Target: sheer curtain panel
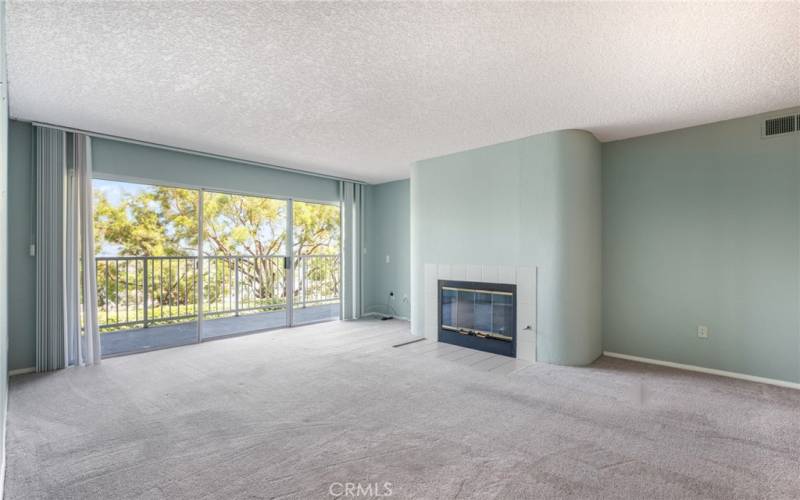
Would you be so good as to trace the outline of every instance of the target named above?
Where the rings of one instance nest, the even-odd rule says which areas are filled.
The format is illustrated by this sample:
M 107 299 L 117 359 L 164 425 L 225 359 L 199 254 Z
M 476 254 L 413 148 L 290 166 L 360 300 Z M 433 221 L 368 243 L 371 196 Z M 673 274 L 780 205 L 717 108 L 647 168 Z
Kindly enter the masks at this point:
M 96 277 L 94 253 L 92 190 L 91 139 L 87 135 L 68 133 L 67 179 L 66 190 L 67 194 L 65 247 L 66 251 L 66 307 L 67 325 L 66 333 L 69 352 L 69 363 L 75 365 L 90 365 L 99 363 L 101 355 L 97 316 Z

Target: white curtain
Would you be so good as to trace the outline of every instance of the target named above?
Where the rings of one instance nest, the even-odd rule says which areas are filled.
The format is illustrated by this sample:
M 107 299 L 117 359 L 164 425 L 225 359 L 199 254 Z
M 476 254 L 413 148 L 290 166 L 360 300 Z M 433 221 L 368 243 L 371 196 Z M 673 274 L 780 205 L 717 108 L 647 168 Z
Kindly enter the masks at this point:
M 342 301 L 342 320 L 358 319 L 362 313 L 361 284 L 361 256 L 363 252 L 363 185 L 355 183 L 340 181 L 340 199 L 342 206 Z
M 96 277 L 94 253 L 92 189 L 91 139 L 87 136 L 75 133 L 68 134 L 68 158 L 66 191 L 67 195 L 66 216 L 65 253 L 66 336 L 69 352 L 69 363 L 73 365 L 90 365 L 99 363 L 101 354 L 97 318 Z
M 36 303 L 37 371 L 48 371 L 63 368 L 68 365 L 90 365 L 100 362 L 100 349 L 96 313 L 96 293 L 93 232 L 92 228 L 91 145 L 89 137 L 44 127 L 36 127 L 37 202 L 36 217 Z

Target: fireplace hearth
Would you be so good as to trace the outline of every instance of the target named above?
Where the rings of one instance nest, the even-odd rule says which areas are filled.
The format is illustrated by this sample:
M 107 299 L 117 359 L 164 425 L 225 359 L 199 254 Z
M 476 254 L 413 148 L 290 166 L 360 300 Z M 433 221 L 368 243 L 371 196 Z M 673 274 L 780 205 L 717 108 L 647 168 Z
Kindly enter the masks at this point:
M 438 341 L 512 357 L 516 357 L 516 285 L 508 284 L 439 280 L 438 287 L 439 321 Z

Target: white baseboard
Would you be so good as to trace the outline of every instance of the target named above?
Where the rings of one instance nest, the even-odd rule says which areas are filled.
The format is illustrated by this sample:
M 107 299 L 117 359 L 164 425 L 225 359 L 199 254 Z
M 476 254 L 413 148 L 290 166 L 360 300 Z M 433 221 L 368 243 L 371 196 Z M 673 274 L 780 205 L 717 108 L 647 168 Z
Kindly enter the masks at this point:
M 611 352 L 604 350 L 603 355 L 610 357 L 650 364 L 703 373 L 760 383 L 800 390 L 800 383 L 786 381 L 744 374 L 692 365 L 677 363 Z
M 2 461 L 0 464 L 0 499 L 4 498 L 4 492 L 6 472 L 7 438 L 7 403 L 5 417 L 3 420 L 3 431 L 2 435 L 3 439 L 2 448 L 2 455 L 0 458 Z
M 6 409 L 5 417 L 3 420 L 3 430 L 2 434 L 3 438 L 2 449 L 2 455 L 0 458 L 3 462 L 0 462 L 0 499 L 4 497 L 4 493 L 6 470 L 6 460 L 7 432 L 7 404 Z
M 5 484 L 7 456 L 7 428 L 8 406 L 8 378 L 6 381 L 6 391 L 5 404 L 2 421 L 2 433 L 0 436 L 2 440 L 2 450 L 0 450 L 0 499 L 4 498 Z
M 23 368 L 19 369 L 11 370 L 8 372 L 9 377 L 19 375 L 30 373 L 32 373 L 36 371 L 36 367 L 26 367 L 28 368 Z

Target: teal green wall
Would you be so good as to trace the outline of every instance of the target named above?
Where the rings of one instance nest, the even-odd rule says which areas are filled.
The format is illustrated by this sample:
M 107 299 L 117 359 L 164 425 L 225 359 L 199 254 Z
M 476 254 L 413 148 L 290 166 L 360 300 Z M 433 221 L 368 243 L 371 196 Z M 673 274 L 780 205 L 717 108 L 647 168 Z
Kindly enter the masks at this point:
M 112 140 L 94 139 L 92 143 L 93 151 L 93 166 L 97 176 L 194 187 L 207 186 L 222 190 L 316 201 L 339 202 L 338 181 L 330 179 L 227 161 Z M 34 172 L 31 154 L 33 135 L 31 124 L 11 120 L 9 135 L 9 162 L 8 183 L 9 233 L 8 258 L 10 282 L 14 283 L 14 293 L 9 295 L 9 345 L 8 362 L 10 370 L 28 368 L 35 365 L 35 259 L 29 256 L 29 249 L 34 231 L 32 215 L 35 205 L 31 188 Z
M 377 185 L 367 186 L 365 199 L 366 237 L 366 252 L 363 257 L 364 283 L 363 304 L 365 313 L 375 313 L 396 315 L 403 318 L 410 318 L 410 181 L 406 179 Z M 389 302 L 394 311 L 386 307 L 390 292 L 394 292 L 395 296 L 394 300 Z M 386 255 L 390 255 L 390 262 L 386 263 Z
M 192 187 L 206 187 L 235 192 L 278 197 L 290 197 L 311 201 L 339 202 L 338 181 L 330 179 L 190 154 L 113 140 L 92 139 L 93 167 L 96 174 L 111 178 L 130 178 L 145 182 Z
M 590 363 L 601 354 L 601 274 L 600 145 L 590 133 L 572 130 L 555 132 L 418 162 L 411 167 L 412 330 L 422 336 L 424 307 L 422 282 L 425 264 L 534 266 L 538 267 L 537 318 L 537 352 L 539 361 L 578 365 Z
M 9 279 L 14 285 L 14 292 L 8 295 L 9 319 L 9 342 L 8 363 L 11 370 L 27 368 L 35 366 L 35 258 L 30 256 L 29 248 L 34 239 L 33 188 L 35 173 L 32 161 L 32 149 L 33 127 L 27 123 L 11 121 L 9 131 L 9 163 L 8 180 L 9 238 L 8 251 Z
M 6 59 L 5 16 L 5 1 L 0 6 L 0 37 L 0 81 L 2 85 L 0 92 L 0 208 L 0 255 L 0 464 L 0 473 L 5 473 L 6 453 L 6 426 L 8 402 L 8 350 L 9 328 L 10 324 L 8 315 L 10 306 L 9 299 L 12 294 L 9 291 L 10 277 L 8 272 L 9 264 L 8 251 L 10 239 L 9 224 L 11 217 L 8 197 L 9 193 L 9 133 L 8 86 Z M 2 478 L 0 478 L 0 498 L 3 494 Z
M 593 321 L 594 311 L 568 316 L 557 305 L 577 295 L 586 303 L 599 276 L 587 255 L 602 225 L 602 347 L 609 351 L 791 381 L 800 382 L 800 134 L 761 140 L 760 125 L 768 114 L 599 145 L 584 133 L 573 131 L 548 134 L 419 162 L 412 166 L 412 180 L 367 187 L 366 203 L 367 230 L 364 269 L 364 309 L 384 303 L 389 290 L 396 290 L 395 308 L 400 316 L 408 316 L 401 297 L 408 291 L 416 330 L 421 297 L 419 280 L 424 262 L 540 266 L 539 359 L 573 362 L 592 356 L 599 348 L 594 336 L 589 342 L 554 332 L 586 330 L 587 326 L 568 321 Z M 94 154 L 96 170 L 106 176 L 120 176 L 185 185 L 216 185 L 223 189 L 327 201 L 339 199 L 335 181 L 267 169 L 203 158 L 113 141 L 96 140 Z M 9 297 L 9 369 L 34 366 L 34 259 L 27 255 L 31 236 L 31 125 L 11 120 L 8 183 L 8 275 L 16 290 Z M 595 191 L 591 167 L 602 150 L 602 221 L 593 214 Z M 710 327 L 710 339 L 697 339 L 696 326 L 702 324 Z M 412 272 L 404 270 L 404 252 L 410 239 Z M 559 352 L 580 346 L 574 359 L 559 359 Z M 551 295 L 542 295 L 541 287 L 562 287 Z M 410 226 L 402 219 L 411 210 Z M 393 262 L 384 264 L 388 252 Z
M 800 339 L 798 283 L 800 279 L 800 133 L 762 140 L 759 130 L 768 114 L 603 144 L 603 328 L 604 348 L 609 351 L 789 381 L 800 382 Z M 709 339 L 697 338 L 697 325 L 709 326 Z

